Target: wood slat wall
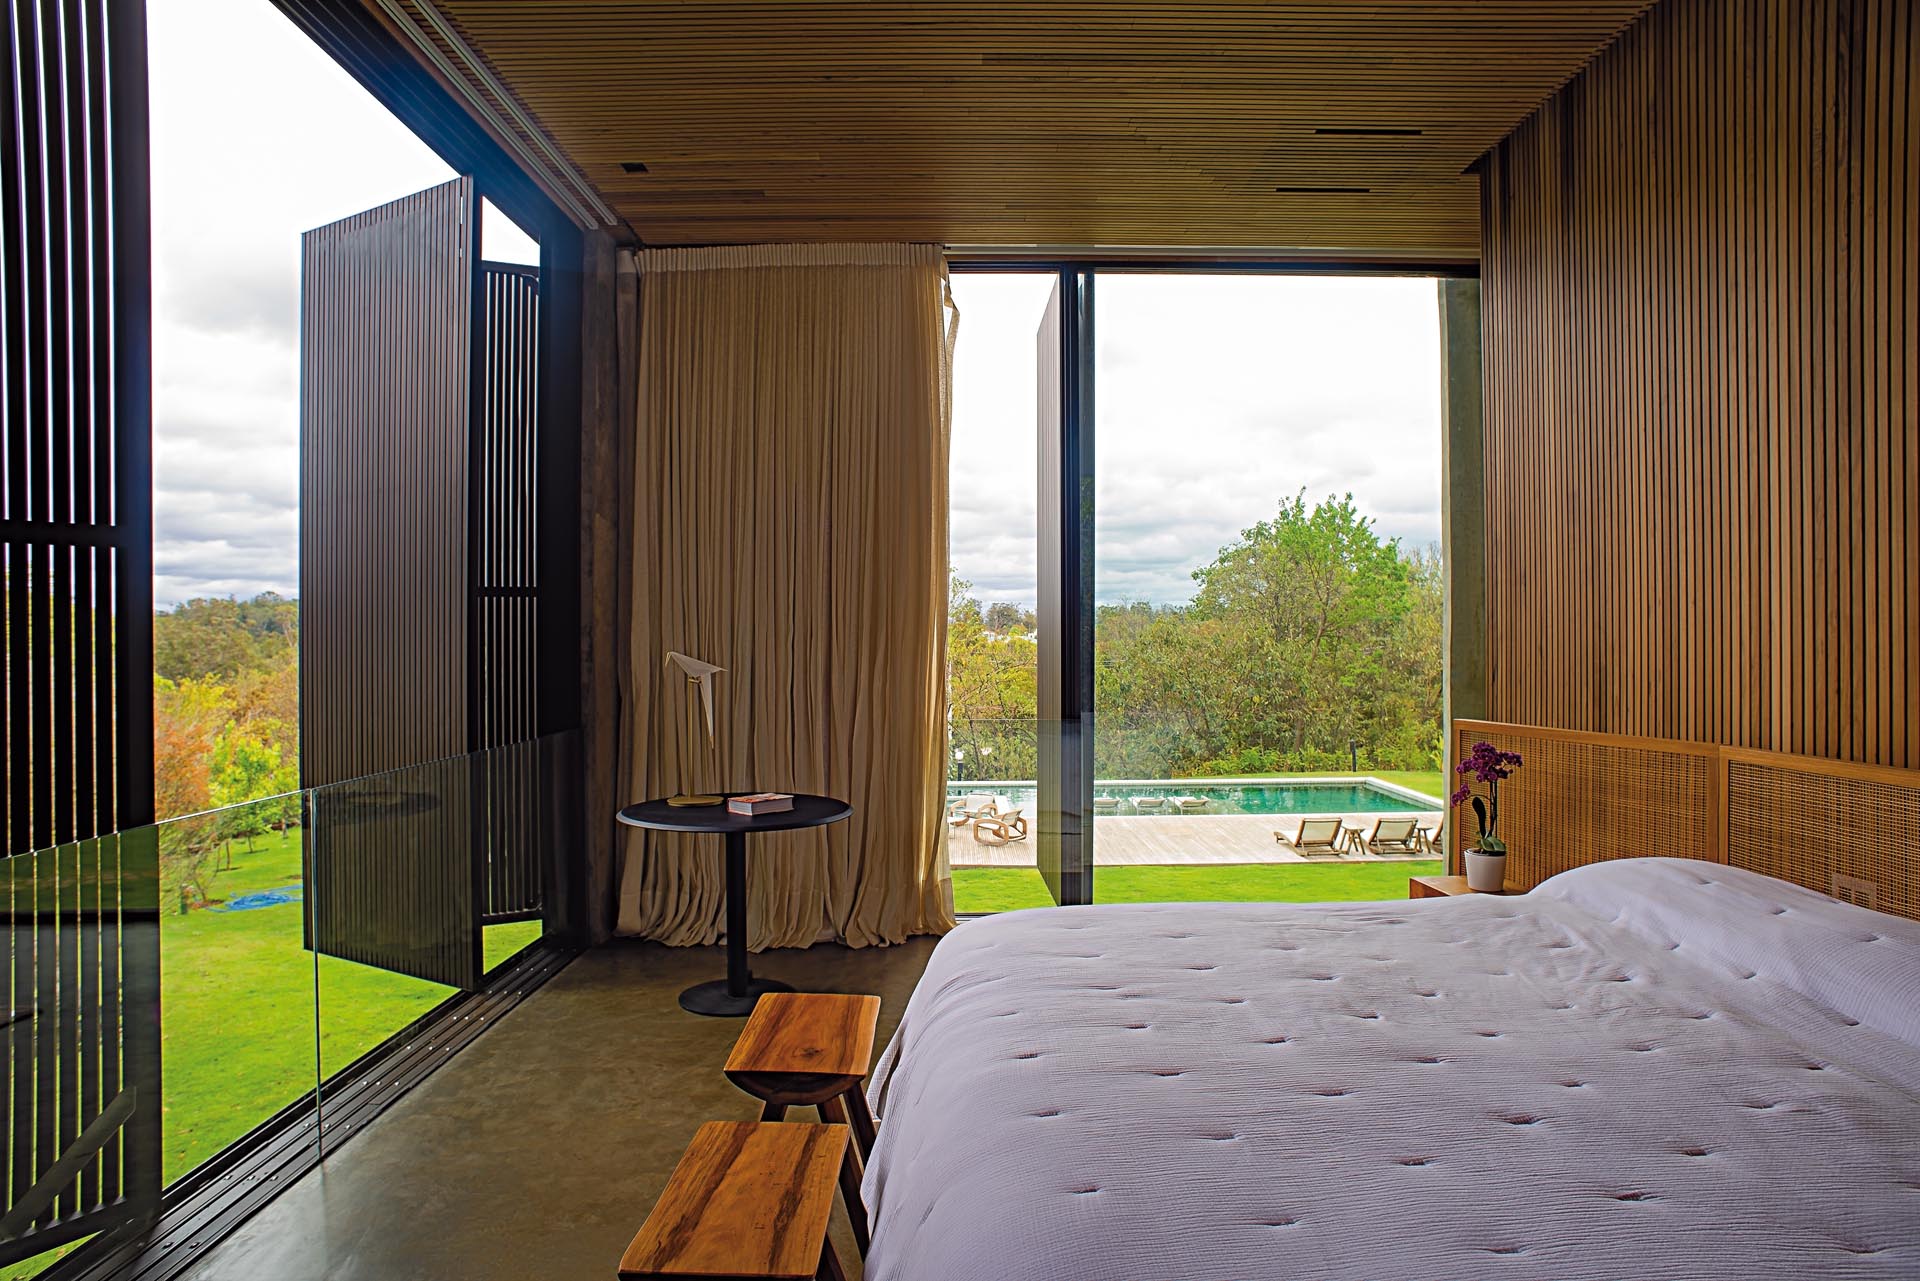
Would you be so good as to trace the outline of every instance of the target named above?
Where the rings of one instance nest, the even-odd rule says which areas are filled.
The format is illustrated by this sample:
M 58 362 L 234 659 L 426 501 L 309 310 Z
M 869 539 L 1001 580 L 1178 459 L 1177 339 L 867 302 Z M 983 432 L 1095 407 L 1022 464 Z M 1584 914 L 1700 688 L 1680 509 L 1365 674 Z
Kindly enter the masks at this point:
M 1756 871 L 1824 893 L 1842 894 L 1866 887 L 1871 897 L 1856 899 L 1885 912 L 1920 918 L 1920 772 L 1701 743 L 1463 720 L 1454 723 L 1453 749 L 1459 759 L 1481 740 L 1523 756 L 1524 764 L 1500 791 L 1499 834 L 1509 847 L 1506 879 L 1528 889 L 1561 872 L 1596 862 L 1641 856 L 1695 857 Z M 1474 818 L 1462 807 L 1448 825 L 1447 844 L 1455 864 L 1474 836 Z
M 1507 879 L 1528 888 L 1562 871 L 1592 863 L 1646 854 L 1723 860 L 1724 841 L 1717 825 L 1723 811 L 1717 750 L 1713 745 L 1461 720 L 1454 723 L 1454 759 L 1465 759 L 1474 743 L 1485 741 L 1522 756 L 1524 764 L 1501 789 L 1498 835 L 1509 844 Z M 1476 828 L 1474 813 L 1463 805 L 1449 815 L 1447 844 L 1455 858 L 1472 844 Z
M 1485 419 L 1490 715 L 1500 721 L 1688 740 L 1892 766 L 1920 766 L 1920 214 L 1915 5 L 1894 0 L 1665 0 L 1487 155 L 1484 178 Z

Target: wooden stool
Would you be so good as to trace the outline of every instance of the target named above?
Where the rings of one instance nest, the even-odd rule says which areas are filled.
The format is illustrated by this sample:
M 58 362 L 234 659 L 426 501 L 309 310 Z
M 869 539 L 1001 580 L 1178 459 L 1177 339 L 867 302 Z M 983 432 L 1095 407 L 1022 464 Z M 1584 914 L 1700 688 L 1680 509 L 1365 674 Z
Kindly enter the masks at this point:
M 648 1217 L 621 1259 L 618 1275 L 624 1281 L 667 1278 L 688 1281 L 846 1281 L 828 1236 L 828 1225 L 837 1171 L 842 1167 L 849 1140 L 848 1128 L 833 1124 L 771 1124 L 751 1122 L 707 1122 L 700 1127 Z
M 790 1106 L 814 1106 L 824 1121 L 844 1124 L 854 1139 L 840 1171 L 843 1196 L 858 1246 L 864 1255 L 869 1243 L 868 1225 L 860 1188 L 864 1160 L 871 1152 L 877 1131 L 863 1091 L 873 1052 L 880 1002 L 878 996 L 805 993 L 768 993 L 759 998 L 725 1065 L 724 1072 L 737 1086 L 763 1102 L 762 1120 L 781 1121 Z

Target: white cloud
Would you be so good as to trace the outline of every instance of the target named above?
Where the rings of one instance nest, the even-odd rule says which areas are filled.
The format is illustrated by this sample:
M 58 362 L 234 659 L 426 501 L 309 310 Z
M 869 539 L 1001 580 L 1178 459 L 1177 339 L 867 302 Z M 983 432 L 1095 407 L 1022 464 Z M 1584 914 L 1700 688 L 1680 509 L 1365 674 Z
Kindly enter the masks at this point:
M 304 231 L 452 177 L 446 165 L 264 0 L 150 0 L 154 183 L 156 598 L 163 606 L 194 595 L 297 591 L 299 235 Z M 1431 280 L 1111 275 L 1099 278 L 1097 594 L 1103 599 L 1185 600 L 1192 570 L 1302 486 L 1310 498 L 1350 491 L 1386 533 L 1420 544 L 1439 538 L 1439 390 L 1436 301 Z M 1030 601 L 1035 593 L 1035 336 L 1051 277 L 959 274 L 954 284 L 962 315 L 955 393 L 952 540 L 954 564 L 984 598 Z M 486 256 L 528 262 L 538 249 L 489 209 L 482 240 Z
M 149 23 L 153 165 L 156 600 L 162 607 L 193 596 L 297 591 L 299 253 L 301 232 L 450 178 L 453 172 L 266 0 L 150 0 Z
M 1437 296 L 1429 279 L 1126 274 L 1096 280 L 1096 597 L 1181 602 L 1192 595 L 1191 571 L 1302 488 L 1310 500 L 1350 492 L 1383 533 L 1417 546 L 1438 541 L 1440 530 L 1440 399 Z M 1035 342 L 1052 277 L 958 274 L 954 281 L 962 319 L 956 366 L 951 556 L 981 598 L 1032 601 L 1035 589 Z

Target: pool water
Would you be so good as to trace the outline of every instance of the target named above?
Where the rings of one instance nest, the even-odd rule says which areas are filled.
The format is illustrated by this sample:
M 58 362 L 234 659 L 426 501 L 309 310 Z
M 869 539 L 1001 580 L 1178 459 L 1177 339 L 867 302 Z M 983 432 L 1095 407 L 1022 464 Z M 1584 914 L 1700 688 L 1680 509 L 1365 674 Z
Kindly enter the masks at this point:
M 1181 813 L 1170 801 L 1177 796 L 1205 798 L 1208 804 L 1196 813 L 1276 815 L 1298 814 L 1406 812 L 1436 808 L 1436 803 L 1416 802 L 1399 792 L 1385 790 L 1362 781 L 1291 783 L 1277 780 L 1221 783 L 1095 784 L 1096 816 L 1130 817 L 1148 813 Z M 1035 787 L 1030 783 L 948 783 L 949 802 L 974 794 L 1006 797 L 1010 803 L 1031 813 L 1035 803 Z M 1157 809 L 1144 811 L 1130 802 L 1136 797 L 1158 797 L 1166 803 Z M 1099 802 L 1111 796 L 1118 803 L 1110 809 Z

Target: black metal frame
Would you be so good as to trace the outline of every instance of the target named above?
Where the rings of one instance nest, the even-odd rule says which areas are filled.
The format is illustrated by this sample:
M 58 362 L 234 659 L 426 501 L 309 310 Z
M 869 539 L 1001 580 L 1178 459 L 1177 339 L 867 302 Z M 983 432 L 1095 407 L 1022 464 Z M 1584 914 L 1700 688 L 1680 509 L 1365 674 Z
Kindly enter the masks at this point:
M 582 554 L 580 521 L 582 410 L 583 236 L 550 202 L 538 224 L 541 264 L 540 398 L 537 455 L 536 575 L 541 587 L 535 614 L 540 656 L 535 688 L 535 734 L 543 737 L 584 726 L 581 644 Z M 592 936 L 583 845 L 561 850 L 544 843 L 544 896 L 548 932 L 570 945 Z M 568 789 L 567 803 L 576 815 L 585 815 L 584 782 L 577 768 L 558 783 Z
M 157 838 L 153 828 L 150 244 L 146 36 L 143 0 L 80 0 L 38 5 L 9 0 L 0 18 L 0 162 L 6 169 L 0 223 L 7 487 L 0 497 L 0 537 L 5 543 L 6 684 L 0 751 L 9 760 L 4 809 L 6 889 L 0 895 L 12 958 L 5 1028 L 12 1066 L 0 1100 L 11 1185 L 0 1260 L 9 1263 L 90 1233 L 152 1218 L 160 1193 Z
M 539 473 L 530 445 L 538 445 L 540 269 L 475 259 L 469 482 L 468 747 L 474 755 L 474 831 L 480 844 L 474 895 L 482 924 L 539 918 L 546 910 L 537 816 L 536 683 L 541 651 L 537 613 L 543 585 L 537 573 L 535 528 L 540 508 L 532 485 Z
M 1477 264 L 1414 262 L 1342 262 L 1310 260 L 1111 255 L 1076 257 L 964 254 L 948 259 L 951 273 L 1055 275 L 1062 305 L 1060 332 L 1061 398 L 1058 445 L 1062 458 L 1078 460 L 1078 476 L 1063 472 L 1058 502 L 1058 574 L 1062 598 L 1079 600 L 1078 614 L 1064 614 L 1054 631 L 1062 652 L 1060 707 L 1038 709 L 1043 724 L 1058 715 L 1059 735 L 1040 734 L 1043 758 L 1051 747 L 1062 794 L 1057 900 L 1064 905 L 1092 904 L 1096 866 L 1092 837 L 1095 726 L 1094 677 L 1095 394 L 1095 281 L 1100 274 L 1187 274 L 1405 276 L 1478 279 Z M 1043 760 L 1040 771 L 1044 778 L 1050 766 Z M 1042 520 L 1050 508 L 1042 503 Z
M 1093 667 L 1094 402 L 1094 275 L 1076 267 L 1061 267 L 1054 272 L 1058 310 L 1053 366 L 1059 380 L 1058 440 L 1038 442 L 1041 453 L 1038 544 L 1040 551 L 1038 611 L 1042 636 L 1058 638 L 1041 655 L 1037 736 L 1038 864 L 1050 891 L 1060 904 L 1091 903 L 1093 895 L 1092 829 Z M 1047 564 L 1047 553 L 1057 549 L 1057 559 Z

